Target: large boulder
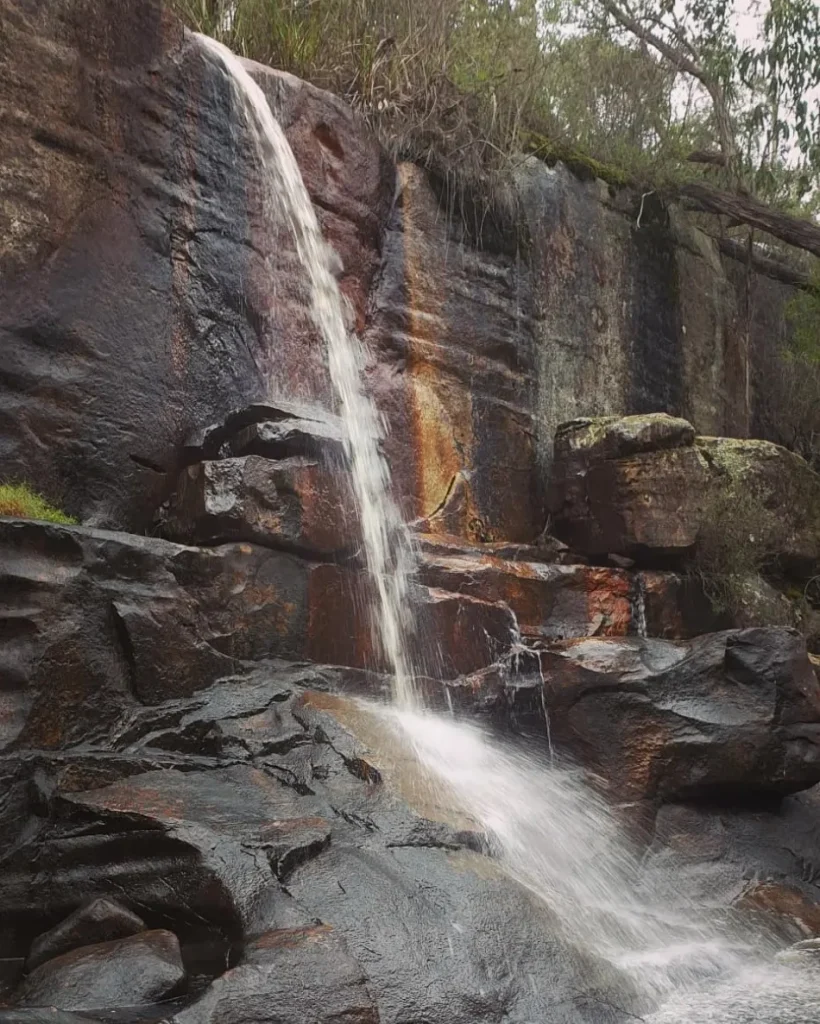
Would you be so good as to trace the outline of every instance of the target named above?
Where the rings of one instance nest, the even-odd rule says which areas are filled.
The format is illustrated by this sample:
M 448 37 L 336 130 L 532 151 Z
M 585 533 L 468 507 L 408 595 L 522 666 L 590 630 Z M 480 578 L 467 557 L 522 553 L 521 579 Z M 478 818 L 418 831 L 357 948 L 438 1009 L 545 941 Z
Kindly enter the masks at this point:
M 617 796 L 634 800 L 729 800 L 774 799 L 820 783 L 820 687 L 808 659 L 803 639 L 792 629 L 761 628 L 717 633 L 678 643 L 656 639 L 589 639 L 560 643 L 542 654 L 534 702 L 536 712 L 548 711 L 554 741 L 564 745 L 586 764 L 594 765 Z M 522 689 L 516 699 L 526 699 Z
M 352 549 L 359 536 L 357 514 L 346 476 L 336 473 L 316 459 L 303 456 L 274 460 L 256 455 L 198 463 L 185 469 L 178 479 L 169 514 L 163 524 L 163 532 L 173 539 L 188 543 L 210 543 L 241 540 L 325 558 Z
M 52 1005 L 61 1009 L 91 1010 L 156 1003 L 183 990 L 186 976 L 176 935 L 166 930 L 154 930 L 111 941 L 81 947 L 49 960 L 32 970 L 22 985 L 17 998 L 22 1005 Z
M 733 513 L 750 526 L 739 542 L 754 549 L 761 560 L 778 556 L 787 566 L 806 571 L 820 559 L 820 479 L 799 456 L 767 441 L 696 437 L 690 423 L 662 414 L 577 420 L 561 425 L 555 437 L 555 459 L 549 497 L 552 526 L 558 536 L 580 552 L 594 557 L 616 554 L 656 560 L 691 553 L 707 530 L 720 530 L 726 525 L 715 520 Z
M 87 902 L 50 930 L 36 938 L 32 944 L 26 962 L 26 967 L 30 971 L 46 961 L 78 947 L 124 938 L 146 930 L 145 922 L 136 914 L 113 900 L 99 898 Z

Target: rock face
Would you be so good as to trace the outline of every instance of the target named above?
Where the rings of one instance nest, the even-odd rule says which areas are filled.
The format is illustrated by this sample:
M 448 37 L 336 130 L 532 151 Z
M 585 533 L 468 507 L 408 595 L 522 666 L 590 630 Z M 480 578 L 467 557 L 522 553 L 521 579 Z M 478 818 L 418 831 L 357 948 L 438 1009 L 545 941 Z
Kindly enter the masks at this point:
M 3 0 L 0 10 L 4 36 L 0 84 L 3 109 L 16 112 L 1 135 L 0 162 L 7 170 L 0 197 L 0 349 L 3 353 L 0 434 L 0 475 L 28 479 L 69 511 L 94 524 L 143 529 L 176 478 L 186 435 L 239 405 L 279 395 L 327 406 L 329 392 L 324 355 L 304 305 L 302 276 L 288 230 L 272 220 L 265 198 L 267 180 L 250 136 L 242 127 L 225 76 L 157 0 L 138 0 L 125 11 L 109 0 L 44 6 L 25 0 Z M 341 284 L 359 324 L 380 254 L 382 227 L 391 200 L 393 172 L 387 158 L 345 105 L 289 76 L 258 69 L 263 88 L 274 104 L 316 199 L 324 228 L 346 265 Z
M 332 402 L 323 349 L 304 304 L 304 280 L 287 227 L 271 219 L 266 175 L 223 74 L 156 0 L 135 0 L 125 22 L 112 0 L 44 7 L 29 0 L 2 0 L 5 52 L 0 87 L 5 109 L 18 111 L 1 138 L 0 161 L 9 170 L 2 187 L 0 285 L 3 374 L 0 475 L 27 478 L 87 524 L 142 530 L 178 480 L 188 433 L 250 401 L 288 400 L 327 410 Z M 248 64 L 287 132 L 326 235 L 342 258 L 342 289 L 351 303 L 351 324 L 365 335 L 373 355 L 368 379 L 391 428 L 388 451 L 407 516 L 430 516 L 461 475 L 470 481 L 458 532 L 469 541 L 531 541 L 545 525 L 545 482 L 556 424 L 576 415 L 639 413 L 660 408 L 690 418 L 701 432 L 745 434 L 767 401 L 761 367 L 771 366 L 770 310 L 741 325 L 736 291 L 747 283 L 723 267 L 713 242 L 678 210 L 529 159 L 520 167 L 516 189 L 521 225 L 473 203 L 457 209 L 425 171 L 405 163 L 396 169 L 370 133 L 341 101 L 286 74 Z M 758 386 L 747 403 L 742 340 L 746 328 L 755 336 L 750 374 Z M 778 309 L 789 296 L 767 290 Z
M 434 1024 L 496 1024 L 548 1019 L 557 1001 L 566 1022 L 620 1024 L 630 1017 L 609 1007 L 632 1005 L 614 975 L 568 944 L 548 909 L 498 870 L 490 858 L 475 852 L 482 839 L 457 822 L 425 819 L 423 805 L 407 805 L 421 794 L 411 765 L 397 761 L 395 738 L 378 713 L 313 688 L 341 682 L 332 669 L 268 666 L 242 679 L 216 684 L 194 695 L 125 711 L 108 739 L 76 744 L 57 755 L 22 749 L 2 761 L 9 796 L 0 809 L 6 852 L 0 856 L 0 903 L 4 916 L 0 953 L 27 948 L 46 920 L 62 917 L 79 899 L 112 896 L 139 907 L 148 925 L 160 919 L 178 935 L 183 959 L 192 974 L 221 975 L 174 1018 L 181 1024 L 254 1019 L 405 1024 L 424 1018 Z M 36 968 L 20 988 L 32 1002 L 53 977 L 47 997 L 67 1006 L 65 969 L 94 962 L 95 993 L 108 977 L 100 967 L 102 952 L 146 939 L 145 935 L 67 953 Z M 134 1002 L 146 997 L 150 971 L 137 972 L 130 958 Z M 486 971 L 502 941 L 512 976 Z M 46 860 L 51 870 L 34 874 L 32 865 Z M 381 772 L 381 758 L 392 765 L 390 780 Z M 370 752 L 352 732 L 367 734 Z
M 804 642 L 794 630 L 752 629 L 706 635 L 684 644 L 635 638 L 627 640 L 587 639 L 557 645 L 541 655 L 542 682 L 538 681 L 537 707 L 542 699 L 552 718 L 554 739 L 564 743 L 585 763 L 596 765 L 616 795 L 630 799 L 765 799 L 799 791 L 820 782 L 820 687 L 807 658 Z
M 169 931 L 154 930 L 111 941 L 85 946 L 51 959 L 32 970 L 22 985 L 18 998 L 23 1005 L 52 1006 L 62 1009 L 89 1010 L 112 1007 L 155 1003 L 179 992 L 186 980 L 177 938 Z
M 559 537 L 584 554 L 599 556 L 612 553 L 642 557 L 677 556 L 693 550 L 703 529 L 715 512 L 715 503 L 758 508 L 774 525 L 764 531 L 763 525 L 743 543 L 763 548 L 763 542 L 789 565 L 809 572 L 820 557 L 820 479 L 800 457 L 768 442 L 719 438 L 695 438 L 691 424 L 662 415 L 572 421 L 562 426 L 556 435 L 555 462 L 549 500 L 554 529 Z

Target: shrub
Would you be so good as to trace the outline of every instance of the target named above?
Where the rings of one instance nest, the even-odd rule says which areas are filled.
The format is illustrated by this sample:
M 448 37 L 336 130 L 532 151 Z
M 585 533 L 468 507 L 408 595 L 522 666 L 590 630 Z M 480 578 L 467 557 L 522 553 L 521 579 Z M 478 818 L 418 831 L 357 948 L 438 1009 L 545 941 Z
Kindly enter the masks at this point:
M 777 542 L 780 526 L 777 516 L 757 498 L 747 493 L 740 497 L 730 486 L 714 491 L 705 504 L 691 571 L 700 580 L 703 590 L 716 613 L 737 616 L 746 608 L 750 594 L 762 580 L 762 573 L 773 566 L 777 551 Z
M 19 518 L 26 518 L 71 525 L 77 524 L 77 520 L 51 505 L 40 495 L 33 491 L 25 484 L 0 483 L 0 516 L 5 516 Z

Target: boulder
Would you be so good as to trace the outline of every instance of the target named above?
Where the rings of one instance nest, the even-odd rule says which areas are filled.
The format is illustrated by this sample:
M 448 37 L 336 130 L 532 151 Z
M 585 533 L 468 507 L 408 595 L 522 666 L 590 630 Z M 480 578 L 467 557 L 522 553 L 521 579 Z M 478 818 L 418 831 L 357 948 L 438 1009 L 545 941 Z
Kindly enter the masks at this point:
M 672 800 L 741 800 L 776 798 L 810 787 L 820 781 L 820 687 L 807 658 L 804 640 L 792 629 L 763 628 L 722 632 L 678 643 L 656 639 L 587 639 L 555 645 L 541 656 L 542 681 L 536 681 L 538 708 L 542 698 L 551 721 L 553 741 L 564 744 L 585 763 L 595 766 L 616 796 L 629 799 Z
M 163 521 L 163 532 L 172 539 L 185 543 L 209 544 L 236 539 L 325 558 L 350 548 L 358 541 L 358 520 L 346 473 L 335 471 L 314 457 L 299 455 L 276 460 L 254 454 L 191 465 L 180 474 L 167 518 Z
M 138 915 L 111 899 L 99 898 L 87 902 L 49 931 L 39 936 L 33 941 L 26 962 L 26 967 L 29 972 L 46 961 L 78 947 L 85 946 L 127 937 L 146 930 L 146 925 Z
M 250 1020 L 262 1024 L 336 1024 L 339 1020 L 349 1024 L 379 1024 L 380 1018 L 362 967 L 349 953 L 340 935 L 331 926 L 318 924 L 313 926 L 272 930 L 257 937 L 245 950 L 242 963 L 216 980 L 202 998 L 172 1018 L 174 1024 L 243 1024 Z
M 180 992 L 184 987 L 186 976 L 176 935 L 166 930 L 153 930 L 112 941 L 85 946 L 51 959 L 32 970 L 23 983 L 17 997 L 19 1004 L 36 1006 L 49 1005 L 68 1010 L 89 1010 L 156 1003 Z
M 340 420 L 318 405 L 289 400 L 280 399 L 275 403 L 254 403 L 230 411 L 219 421 L 193 431 L 186 440 L 183 450 L 183 456 L 187 464 L 211 460 L 227 455 L 257 454 L 276 459 L 299 455 L 322 456 L 329 461 L 342 456 L 344 433 Z
M 761 560 L 778 556 L 788 567 L 807 572 L 820 559 L 820 479 L 799 456 L 769 442 L 723 438 L 695 438 L 690 424 L 661 414 L 643 416 L 572 421 L 561 426 L 556 435 L 555 458 L 548 502 L 556 535 L 576 549 L 595 558 L 614 553 L 643 560 L 678 557 L 693 552 L 705 528 L 722 529 L 715 519 L 722 510 L 743 509 L 747 517 L 759 509 L 757 520 L 750 519 L 750 535 L 737 540 L 759 552 Z
M 643 859 L 647 888 L 659 905 L 686 910 L 694 903 L 706 913 L 732 919 L 749 933 L 750 927 L 756 944 L 768 936 L 774 949 L 816 933 L 820 904 L 814 873 L 820 841 L 820 790 L 816 787 L 781 800 L 775 805 L 751 799 L 732 805 L 665 804 L 658 810 Z

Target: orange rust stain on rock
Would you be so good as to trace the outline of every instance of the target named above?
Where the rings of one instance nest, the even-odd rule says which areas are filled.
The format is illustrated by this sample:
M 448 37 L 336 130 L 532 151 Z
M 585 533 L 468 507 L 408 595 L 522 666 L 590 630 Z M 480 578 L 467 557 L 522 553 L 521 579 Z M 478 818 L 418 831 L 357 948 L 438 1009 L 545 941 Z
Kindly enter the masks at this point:
M 587 621 L 601 621 L 600 635 L 616 637 L 629 634 L 632 614 L 632 606 L 630 596 L 630 581 L 625 573 L 604 568 L 590 570 L 585 576 L 587 603 Z
M 414 440 L 416 483 L 419 514 L 428 516 L 443 502 L 455 474 L 469 463 L 472 444 L 471 400 L 468 391 L 443 377 L 431 358 L 442 342 L 441 333 L 446 327 L 446 313 L 442 284 L 446 277 L 446 267 L 429 265 L 432 249 L 424 240 L 439 212 L 417 168 L 403 163 L 399 168 L 404 214 L 404 271 L 409 331 L 407 365 L 410 388 L 411 417 Z
M 791 886 L 776 882 L 762 882 L 751 885 L 734 903 L 736 909 L 762 912 L 775 916 L 788 918 L 799 926 L 807 937 L 820 934 L 820 904 L 811 900 L 801 891 Z

